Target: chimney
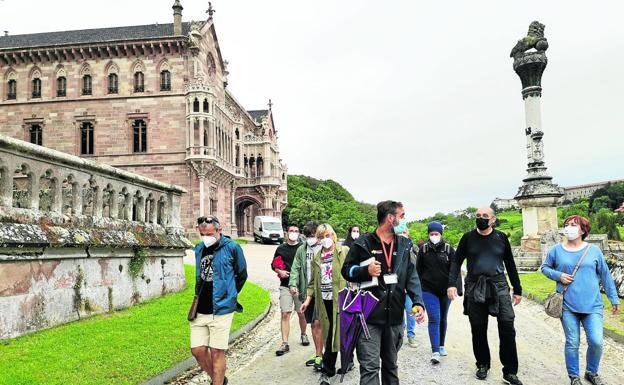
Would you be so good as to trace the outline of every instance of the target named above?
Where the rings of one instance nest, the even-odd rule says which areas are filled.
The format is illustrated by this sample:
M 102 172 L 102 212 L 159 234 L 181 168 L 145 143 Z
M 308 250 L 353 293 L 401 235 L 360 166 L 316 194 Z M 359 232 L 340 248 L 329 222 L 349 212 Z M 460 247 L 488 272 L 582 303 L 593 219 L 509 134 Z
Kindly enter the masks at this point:
M 174 35 L 178 36 L 183 34 L 182 33 L 182 12 L 183 8 L 179 0 L 175 0 L 175 2 L 172 8 L 174 11 Z
M 4 32 L 4 36 L 9 36 L 9 31 L 5 30 Z

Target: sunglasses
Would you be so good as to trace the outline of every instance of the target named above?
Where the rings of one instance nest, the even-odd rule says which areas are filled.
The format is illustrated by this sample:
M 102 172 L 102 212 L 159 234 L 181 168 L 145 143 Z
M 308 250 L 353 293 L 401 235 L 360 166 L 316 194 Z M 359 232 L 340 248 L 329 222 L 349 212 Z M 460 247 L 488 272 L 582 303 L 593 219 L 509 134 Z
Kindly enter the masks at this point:
M 219 224 L 219 222 L 217 218 L 213 217 L 208 217 L 202 216 L 197 219 L 197 223 L 198 225 L 205 224 Z

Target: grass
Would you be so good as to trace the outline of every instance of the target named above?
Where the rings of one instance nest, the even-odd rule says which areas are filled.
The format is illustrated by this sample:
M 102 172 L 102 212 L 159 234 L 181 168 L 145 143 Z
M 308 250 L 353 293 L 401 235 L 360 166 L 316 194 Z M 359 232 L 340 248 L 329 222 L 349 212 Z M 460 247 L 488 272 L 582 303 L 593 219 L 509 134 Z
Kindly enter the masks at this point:
M 555 282 L 546 277 L 540 272 L 520 274 L 523 291 L 530 298 L 534 299 L 541 303 L 545 300 L 547 296 L 555 290 Z M 621 312 L 618 316 L 611 313 L 611 305 L 604 292 L 601 297 L 605 307 L 604 318 L 605 319 L 604 328 L 612 332 L 622 338 L 624 338 L 624 313 Z
M 154 299 L 128 309 L 98 316 L 6 341 L 0 341 L 0 385 L 114 385 L 132 385 L 140 383 L 158 374 L 189 357 L 189 328 L 186 316 L 193 297 L 194 267 L 184 266 L 188 287 L 181 292 Z M 239 296 L 239 300 L 245 309 L 244 313 L 236 313 L 232 326 L 232 332 L 254 319 L 268 306 L 271 299 L 267 290 L 248 282 Z

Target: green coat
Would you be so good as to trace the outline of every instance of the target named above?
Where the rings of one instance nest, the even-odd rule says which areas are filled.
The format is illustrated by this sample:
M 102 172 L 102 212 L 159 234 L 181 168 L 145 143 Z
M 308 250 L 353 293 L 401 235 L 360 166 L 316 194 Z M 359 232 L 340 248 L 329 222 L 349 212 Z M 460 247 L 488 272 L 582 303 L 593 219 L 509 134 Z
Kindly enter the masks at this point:
M 289 287 L 293 287 L 297 288 L 298 292 L 298 297 L 302 302 L 306 299 L 307 283 L 307 265 L 306 260 L 307 244 L 305 241 L 297 250 L 291 268 L 289 283 Z
M 342 277 L 341 270 L 345 259 L 349 250 L 347 246 L 335 246 L 332 264 L 333 274 L 333 315 L 333 330 L 329 331 L 329 320 L 323 303 L 320 285 L 320 258 L 322 250 L 315 254 L 312 263 L 312 269 L 313 275 L 309 286 L 307 289 L 307 295 L 315 298 L 315 313 L 320 321 L 323 335 L 323 341 L 325 341 L 329 332 L 332 332 L 332 352 L 340 352 L 340 328 L 338 312 L 339 307 L 338 300 L 338 292 L 347 286 L 347 281 Z

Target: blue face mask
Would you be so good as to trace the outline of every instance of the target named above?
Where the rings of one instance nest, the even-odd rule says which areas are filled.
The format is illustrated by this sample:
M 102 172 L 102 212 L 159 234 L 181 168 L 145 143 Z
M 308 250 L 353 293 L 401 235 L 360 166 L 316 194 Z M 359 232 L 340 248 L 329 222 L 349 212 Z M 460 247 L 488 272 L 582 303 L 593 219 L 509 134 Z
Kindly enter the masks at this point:
M 407 223 L 408 223 L 406 219 L 401 219 L 398 225 L 393 227 L 394 233 L 399 235 L 403 233 L 407 230 Z

